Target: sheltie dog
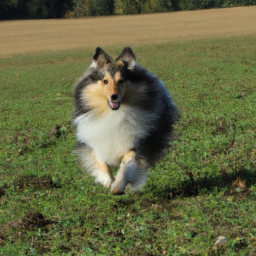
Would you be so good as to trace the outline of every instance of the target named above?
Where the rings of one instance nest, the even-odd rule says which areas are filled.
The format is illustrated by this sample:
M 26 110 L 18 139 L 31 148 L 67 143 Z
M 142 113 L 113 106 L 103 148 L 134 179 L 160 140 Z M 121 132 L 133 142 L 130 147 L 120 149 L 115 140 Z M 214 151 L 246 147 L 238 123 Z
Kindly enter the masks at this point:
M 78 81 L 74 89 L 74 103 L 75 107 L 74 116 L 74 123 L 76 127 L 76 136 L 78 141 L 77 150 L 82 165 L 96 181 L 109 188 L 112 194 L 117 195 L 123 195 L 127 184 L 130 184 L 131 189 L 138 190 L 146 183 L 147 169 L 153 166 L 161 157 L 164 151 L 169 145 L 169 140 L 173 130 L 173 126 L 178 116 L 178 111 L 162 81 L 154 74 L 148 71 L 137 63 L 134 53 L 129 47 L 125 48 L 115 61 L 100 48 L 98 46 L 95 53 L 92 58 L 92 63 Z M 113 177 L 112 168 L 119 167 L 116 177 Z

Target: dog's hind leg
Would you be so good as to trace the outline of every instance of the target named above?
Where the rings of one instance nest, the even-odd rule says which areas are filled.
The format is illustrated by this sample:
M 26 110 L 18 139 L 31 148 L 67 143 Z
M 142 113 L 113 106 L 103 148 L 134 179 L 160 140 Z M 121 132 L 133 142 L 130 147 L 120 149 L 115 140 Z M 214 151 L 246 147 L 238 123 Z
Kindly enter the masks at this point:
M 145 161 L 136 157 L 136 152 L 132 151 L 129 151 L 122 159 L 122 161 L 120 165 L 120 168 L 117 174 L 115 181 L 112 183 L 111 188 L 111 193 L 115 195 L 120 195 L 124 194 L 124 192 L 125 188 L 128 183 L 130 184 L 132 189 L 134 190 L 138 190 L 139 189 L 143 186 L 146 181 L 147 173 L 147 165 Z
M 84 166 L 91 176 L 95 177 L 95 181 L 102 184 L 103 185 L 109 189 L 114 180 L 114 178 L 112 174 L 112 168 L 104 162 L 100 162 L 96 157 L 93 152 L 90 148 L 85 148 L 79 151 L 79 153 L 82 161 L 83 166 Z

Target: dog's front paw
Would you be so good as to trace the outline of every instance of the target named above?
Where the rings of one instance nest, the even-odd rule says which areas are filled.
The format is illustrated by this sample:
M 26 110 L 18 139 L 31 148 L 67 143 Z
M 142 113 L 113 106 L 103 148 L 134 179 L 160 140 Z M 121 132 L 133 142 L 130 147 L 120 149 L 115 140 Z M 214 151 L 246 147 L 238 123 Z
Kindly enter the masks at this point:
M 111 191 L 110 189 L 111 194 L 116 195 L 122 195 L 126 193 L 124 192 L 126 184 L 125 184 L 121 181 L 115 180 L 111 185 Z
M 119 191 L 118 188 L 113 189 L 111 192 L 113 195 L 121 195 L 126 194 L 122 191 Z
M 95 182 L 100 183 L 105 187 L 107 188 L 111 188 L 111 183 L 112 185 L 115 180 L 114 178 L 109 176 L 108 174 L 103 174 L 105 175 L 97 175 L 95 178 Z

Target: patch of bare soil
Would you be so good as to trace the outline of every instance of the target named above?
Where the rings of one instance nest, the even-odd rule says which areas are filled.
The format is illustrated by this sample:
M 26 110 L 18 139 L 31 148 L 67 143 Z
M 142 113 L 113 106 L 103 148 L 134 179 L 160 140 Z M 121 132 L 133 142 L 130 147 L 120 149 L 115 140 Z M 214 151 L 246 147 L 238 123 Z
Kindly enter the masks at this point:
M 53 221 L 45 218 L 41 213 L 38 213 L 33 211 L 29 211 L 26 216 L 22 219 L 18 220 L 17 222 L 13 224 L 16 228 L 27 230 L 36 230 L 39 228 L 43 228 L 47 230 L 49 225 L 53 223 Z
M 10 241 L 13 243 L 16 241 L 18 241 L 23 237 L 29 236 L 29 231 L 37 231 L 40 229 L 43 233 L 45 237 L 47 234 L 51 229 L 51 225 L 55 223 L 56 221 L 49 219 L 46 218 L 40 213 L 31 210 L 22 218 L 14 221 L 10 223 L 8 223 L 4 226 L 0 228 L 0 246 L 5 245 L 6 241 Z M 33 243 L 33 246 L 41 256 L 45 253 L 49 253 L 51 245 L 47 242 L 45 242 L 43 238 L 39 241 L 40 240 L 34 240 L 32 236 L 32 239 L 30 243 Z M 29 251 L 28 253 L 25 255 L 29 255 Z
M 4 21 L 0 22 L 0 57 L 8 57 L 15 54 L 45 51 L 60 51 L 78 48 L 87 48 L 91 49 L 97 46 L 132 46 L 142 44 L 148 44 L 165 42 L 179 40 L 204 39 L 218 37 L 227 37 L 232 36 L 256 34 L 256 5 L 249 7 L 244 7 L 177 12 L 157 14 L 121 16 L 114 16 L 91 18 L 71 19 Z
M 55 185 L 52 180 L 52 177 L 49 175 L 45 175 L 41 177 L 39 177 L 31 175 L 25 175 L 20 177 L 19 177 L 12 183 L 14 183 L 14 187 L 18 190 L 22 190 L 26 188 L 36 188 L 34 189 L 43 188 L 51 188 L 55 186 Z

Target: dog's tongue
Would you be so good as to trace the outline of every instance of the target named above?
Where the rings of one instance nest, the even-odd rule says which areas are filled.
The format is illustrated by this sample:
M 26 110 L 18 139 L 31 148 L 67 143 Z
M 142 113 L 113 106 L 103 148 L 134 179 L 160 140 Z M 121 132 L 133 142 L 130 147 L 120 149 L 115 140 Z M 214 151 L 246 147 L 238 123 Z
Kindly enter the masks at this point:
M 118 107 L 118 103 L 116 102 L 112 102 L 110 101 L 109 103 L 111 108 L 115 109 L 116 108 Z

